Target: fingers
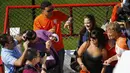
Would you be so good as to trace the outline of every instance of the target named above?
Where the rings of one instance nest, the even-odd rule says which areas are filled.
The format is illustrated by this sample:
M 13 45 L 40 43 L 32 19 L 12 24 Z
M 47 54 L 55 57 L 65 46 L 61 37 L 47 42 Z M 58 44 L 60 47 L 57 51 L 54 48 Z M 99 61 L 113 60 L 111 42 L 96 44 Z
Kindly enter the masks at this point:
M 65 29 L 67 26 L 67 24 L 65 24 L 64 27 Z
M 70 29 L 70 25 L 69 26 L 68 24 L 67 29 Z
M 68 21 L 72 21 L 72 17 L 70 17 L 69 16 Z
M 109 60 L 105 60 L 107 61 L 104 61 L 103 65 L 110 65 Z
M 43 58 L 43 64 L 45 64 L 47 56 L 46 52 L 45 55 Z
M 24 42 L 23 45 L 24 49 L 28 49 L 29 40 L 28 42 L 28 40 Z
M 64 28 L 70 29 L 70 24 L 66 24 L 65 23 Z
M 53 33 L 50 37 L 49 35 L 49 39 L 52 41 L 59 42 L 59 36 L 57 34 Z
M 71 25 L 71 21 L 66 21 L 64 25 L 64 29 L 65 28 Z
M 50 41 L 49 39 L 46 43 L 46 48 L 49 49 L 52 45 L 51 39 Z
M 26 35 L 24 33 L 22 36 L 22 40 L 26 41 L 24 40 L 26 40 Z

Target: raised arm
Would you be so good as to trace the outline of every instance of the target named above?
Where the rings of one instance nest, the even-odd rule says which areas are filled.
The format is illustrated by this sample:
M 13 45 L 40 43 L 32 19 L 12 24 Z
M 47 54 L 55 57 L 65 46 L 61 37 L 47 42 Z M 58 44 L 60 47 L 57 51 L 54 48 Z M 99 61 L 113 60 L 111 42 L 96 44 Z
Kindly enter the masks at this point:
M 72 17 L 69 17 L 67 21 L 65 22 L 64 27 L 65 29 L 66 27 L 69 28 L 69 27 L 72 23 Z
M 18 44 L 22 43 L 23 39 L 22 40 L 22 35 L 20 34 L 16 36 L 15 37 L 15 38 L 18 42 Z
M 45 52 L 45 57 L 44 55 L 42 65 L 42 69 L 41 73 L 46 73 L 47 69 L 46 68 L 45 62 L 46 63 L 47 54 Z
M 16 66 L 21 66 L 23 63 L 24 62 L 27 51 L 28 47 L 29 41 L 27 41 L 23 43 L 24 51 L 20 58 L 15 61 L 14 64 Z

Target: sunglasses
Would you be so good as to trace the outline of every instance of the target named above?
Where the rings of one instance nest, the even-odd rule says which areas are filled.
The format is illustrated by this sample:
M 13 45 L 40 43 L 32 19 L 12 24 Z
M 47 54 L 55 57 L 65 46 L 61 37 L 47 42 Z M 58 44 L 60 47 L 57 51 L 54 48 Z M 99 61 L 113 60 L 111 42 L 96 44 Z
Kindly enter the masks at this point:
M 95 37 L 90 37 L 93 39 L 98 39 Z
M 51 12 L 55 9 L 54 8 L 50 8 L 52 9 L 47 10 L 47 12 Z

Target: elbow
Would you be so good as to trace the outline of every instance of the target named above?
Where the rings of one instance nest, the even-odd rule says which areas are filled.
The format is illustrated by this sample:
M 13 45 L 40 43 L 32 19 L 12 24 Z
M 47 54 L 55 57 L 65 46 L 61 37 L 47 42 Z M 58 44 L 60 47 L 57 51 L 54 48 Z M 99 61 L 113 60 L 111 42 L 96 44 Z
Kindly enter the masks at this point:
M 22 66 L 24 64 L 22 63 L 18 63 L 17 66 Z
M 15 62 L 14 65 L 17 66 L 22 66 L 24 64 L 21 62 Z

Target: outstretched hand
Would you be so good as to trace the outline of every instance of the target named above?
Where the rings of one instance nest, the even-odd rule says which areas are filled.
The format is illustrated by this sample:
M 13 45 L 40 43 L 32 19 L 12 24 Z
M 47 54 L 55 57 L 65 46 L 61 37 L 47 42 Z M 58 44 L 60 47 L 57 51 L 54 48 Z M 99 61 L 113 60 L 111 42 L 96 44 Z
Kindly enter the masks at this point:
M 69 17 L 67 21 L 66 22 L 65 21 L 64 28 L 68 28 L 69 30 L 71 23 L 72 25 L 72 17 Z

